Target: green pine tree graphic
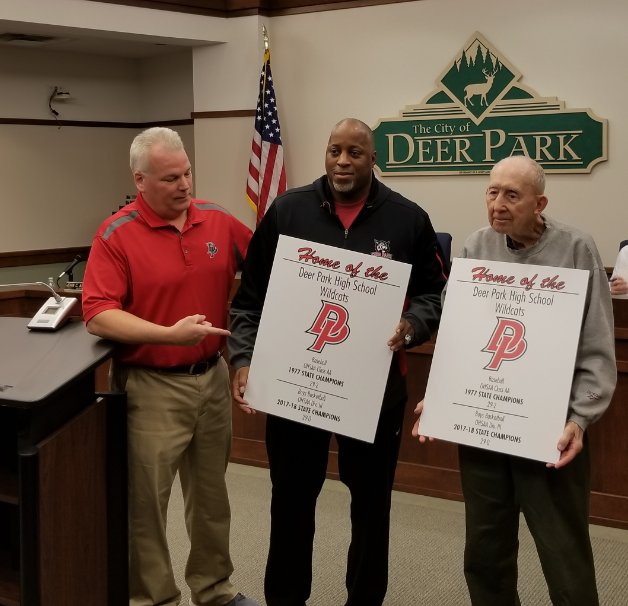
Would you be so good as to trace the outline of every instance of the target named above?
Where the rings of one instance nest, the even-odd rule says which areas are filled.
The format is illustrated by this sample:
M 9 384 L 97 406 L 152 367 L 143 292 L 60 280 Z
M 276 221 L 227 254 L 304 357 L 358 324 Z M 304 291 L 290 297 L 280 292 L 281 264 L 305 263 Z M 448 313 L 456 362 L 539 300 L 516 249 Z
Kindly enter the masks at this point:
M 514 74 L 500 62 L 496 55 L 488 48 L 476 38 L 467 49 L 463 50 L 461 55 L 442 79 L 442 83 L 454 96 L 464 106 L 477 118 L 481 117 L 493 102 L 510 84 L 515 78 Z

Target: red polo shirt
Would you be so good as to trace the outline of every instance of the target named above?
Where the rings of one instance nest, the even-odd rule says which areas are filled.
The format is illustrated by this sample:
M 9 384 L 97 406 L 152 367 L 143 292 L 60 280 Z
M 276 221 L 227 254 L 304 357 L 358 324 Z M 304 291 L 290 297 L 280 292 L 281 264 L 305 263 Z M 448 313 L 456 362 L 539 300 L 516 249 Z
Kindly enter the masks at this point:
M 157 215 L 138 194 L 136 201 L 126 206 L 102 224 L 94 239 L 83 283 L 83 311 L 86 322 L 104 310 L 119 309 L 159 325 L 170 326 L 185 316 L 203 313 L 213 326 L 225 328 L 227 321 L 227 302 L 237 267 L 245 255 L 252 232 L 223 208 L 215 204 L 193 199 L 188 211 L 188 217 L 181 233 Z M 126 363 L 155 367 L 168 367 L 194 363 L 211 357 L 224 347 L 224 338 L 209 336 L 195 347 L 156 345 L 126 345 L 117 358 Z

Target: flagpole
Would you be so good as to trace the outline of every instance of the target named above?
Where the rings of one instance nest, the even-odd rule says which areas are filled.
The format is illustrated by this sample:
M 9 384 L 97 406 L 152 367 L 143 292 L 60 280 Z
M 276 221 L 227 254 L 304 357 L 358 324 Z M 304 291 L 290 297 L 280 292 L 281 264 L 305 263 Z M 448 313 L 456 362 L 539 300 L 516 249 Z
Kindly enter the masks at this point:
M 266 26 L 262 24 L 262 30 L 264 45 L 264 59 L 263 70 L 264 74 L 263 79 L 263 84 L 261 88 L 262 92 L 262 107 L 264 106 L 265 100 L 266 89 L 267 81 L 266 82 L 267 75 L 267 71 L 270 59 L 269 39 Z

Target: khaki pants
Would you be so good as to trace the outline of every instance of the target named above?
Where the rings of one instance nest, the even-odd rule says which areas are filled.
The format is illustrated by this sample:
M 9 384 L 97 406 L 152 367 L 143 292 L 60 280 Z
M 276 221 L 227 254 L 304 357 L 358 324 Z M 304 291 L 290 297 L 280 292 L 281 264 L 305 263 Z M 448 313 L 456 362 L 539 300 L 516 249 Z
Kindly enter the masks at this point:
M 229 554 L 230 509 L 225 479 L 231 446 L 231 400 L 227 367 L 222 357 L 215 366 L 202 375 L 173 374 L 146 368 L 116 364 L 112 369 L 111 378 L 112 388 L 126 390 L 128 397 L 130 606 L 175 606 L 179 604 L 181 594 L 174 580 L 166 536 L 167 508 L 175 475 L 179 471 L 185 505 L 185 520 L 191 547 L 185 573 L 186 581 L 190 588 L 193 602 L 199 606 L 220 606 L 230 601 L 237 593 L 229 581 L 233 568 Z

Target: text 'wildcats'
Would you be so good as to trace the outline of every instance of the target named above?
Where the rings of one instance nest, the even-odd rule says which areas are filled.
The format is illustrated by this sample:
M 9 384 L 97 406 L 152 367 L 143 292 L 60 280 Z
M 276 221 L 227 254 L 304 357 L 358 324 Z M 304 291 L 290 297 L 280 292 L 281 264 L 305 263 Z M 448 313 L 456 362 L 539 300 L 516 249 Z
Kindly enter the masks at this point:
M 497 161 L 512 155 L 525 155 L 539 162 L 547 172 L 590 172 L 594 165 L 607 159 L 607 120 L 598 118 L 589 109 L 565 110 L 564 103 L 553 97 L 540 97 L 533 90 L 519 82 L 522 76 L 486 39 L 476 32 L 469 40 L 439 78 L 438 87 L 418 105 L 405 107 L 399 118 L 383 119 L 374 129 L 377 158 L 376 167 L 382 175 L 430 175 L 487 173 Z

